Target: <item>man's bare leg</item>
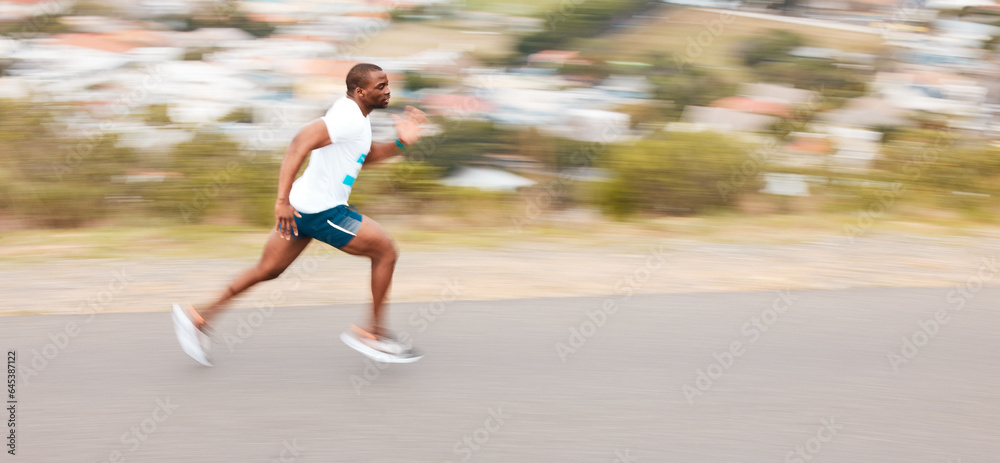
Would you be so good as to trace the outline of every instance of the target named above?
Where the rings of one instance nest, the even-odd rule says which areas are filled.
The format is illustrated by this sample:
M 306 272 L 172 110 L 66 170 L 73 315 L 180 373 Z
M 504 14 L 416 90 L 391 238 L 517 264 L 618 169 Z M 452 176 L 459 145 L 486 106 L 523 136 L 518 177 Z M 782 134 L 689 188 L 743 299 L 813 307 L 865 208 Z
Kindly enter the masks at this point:
M 272 230 L 268 237 L 261 257 L 258 263 L 245 271 L 234 280 L 215 301 L 195 311 L 204 319 L 196 325 L 200 328 L 216 317 L 226 305 L 236 296 L 258 283 L 276 278 L 296 259 L 310 242 L 311 238 L 302 236 L 288 240 L 284 239 L 276 230 Z
M 370 257 L 371 263 L 372 319 L 368 328 L 369 333 L 379 336 L 384 335 L 384 306 L 391 283 L 394 270 L 398 257 L 398 252 L 394 242 L 381 225 L 367 216 L 363 216 L 361 225 L 356 236 L 345 246 L 341 250 L 349 254 Z

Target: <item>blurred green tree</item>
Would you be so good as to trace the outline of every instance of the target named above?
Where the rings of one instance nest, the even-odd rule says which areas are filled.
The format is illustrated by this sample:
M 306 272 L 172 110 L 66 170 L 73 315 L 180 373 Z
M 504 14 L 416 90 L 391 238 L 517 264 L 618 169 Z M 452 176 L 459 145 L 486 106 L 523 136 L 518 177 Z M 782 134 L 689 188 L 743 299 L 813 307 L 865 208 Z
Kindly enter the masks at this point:
M 648 8 L 659 3 L 652 0 L 566 0 L 545 15 L 545 29 L 523 37 L 517 45 L 517 51 L 523 55 L 528 55 L 544 50 L 564 48 L 572 39 L 591 37 L 598 35 L 612 28 L 617 21 L 622 21 L 630 17 L 635 11 Z
M 219 122 L 226 122 L 249 123 L 253 123 L 253 112 L 251 108 L 245 107 L 240 107 L 233 110 L 228 114 L 219 119 Z
M 753 185 L 755 176 L 743 176 L 734 181 L 734 174 L 746 169 L 745 163 L 754 163 L 748 145 L 723 134 L 704 132 L 700 133 L 671 133 L 664 138 L 643 140 L 632 146 L 615 146 L 599 165 L 612 173 L 613 179 L 598 185 L 596 202 L 606 213 L 618 217 L 640 214 L 692 215 L 716 209 L 732 208 L 735 203 L 732 198 Z M 726 191 L 720 191 L 721 184 Z
M 677 121 L 686 106 L 706 106 L 715 100 L 735 94 L 737 86 L 720 75 L 716 73 L 689 66 L 682 71 L 670 74 L 652 76 L 650 80 L 655 85 L 654 98 L 660 101 L 670 103 L 656 106 L 663 111 L 663 121 Z
M 442 87 L 446 82 L 444 78 L 431 76 L 416 72 L 408 71 L 405 74 L 405 89 L 408 91 L 415 91 L 427 88 L 435 88 Z
M 114 213 L 114 202 L 126 199 L 116 184 L 136 162 L 135 153 L 129 149 L 118 147 L 116 135 L 95 128 L 89 133 L 69 133 L 64 130 L 65 124 L 59 121 L 69 113 L 66 109 L 24 100 L 0 100 L 0 177 L 3 181 L 0 190 L 0 210 L 15 220 L 26 220 L 43 227 L 74 227 L 101 220 Z
M 169 116 L 168 111 L 168 104 L 153 104 L 147 106 L 142 114 L 142 117 L 145 123 L 152 126 L 161 126 L 170 125 L 172 121 Z
M 894 134 L 891 142 L 885 144 L 876 167 L 895 174 L 897 180 L 916 188 L 935 191 L 950 197 L 954 191 L 994 196 L 1000 200 L 1000 148 L 985 139 L 959 138 L 957 134 L 945 130 L 907 129 Z
M 240 29 L 258 38 L 267 36 L 274 32 L 276 26 L 267 22 L 254 20 L 247 16 L 241 8 L 239 0 L 224 0 L 215 2 L 209 2 L 209 8 L 206 14 L 188 17 L 176 17 L 163 19 L 180 21 L 182 25 L 181 30 L 190 31 L 205 28 L 235 28 Z
M 759 64 L 754 70 L 756 76 L 762 81 L 787 85 L 802 89 L 814 90 L 822 93 L 825 97 L 839 101 L 862 96 L 866 94 L 866 82 L 869 76 L 853 70 L 837 66 L 832 61 L 796 58 L 781 62 L 770 61 Z
M 234 220 L 260 224 L 269 224 L 273 219 L 273 209 L 280 161 L 274 153 L 245 152 L 236 142 L 221 134 L 212 132 L 198 132 L 192 140 L 177 145 L 170 155 L 169 170 L 181 175 L 164 182 L 151 185 L 142 196 L 153 200 L 156 214 L 165 217 L 174 217 L 187 223 L 197 223 L 211 216 L 214 220 Z
M 483 154 L 510 154 L 516 148 L 516 137 L 512 137 L 509 131 L 498 128 L 491 122 L 451 119 L 442 120 L 444 131 L 437 135 L 424 138 L 415 145 L 407 148 L 407 156 L 425 163 L 429 166 L 440 168 L 443 174 L 459 166 L 473 164 L 483 160 Z
M 751 37 L 743 44 L 741 53 L 743 64 L 749 67 L 754 67 L 764 62 L 773 61 L 786 61 L 789 57 L 788 53 L 798 47 L 805 45 L 805 39 L 801 36 L 792 32 L 780 29 L 772 29 Z

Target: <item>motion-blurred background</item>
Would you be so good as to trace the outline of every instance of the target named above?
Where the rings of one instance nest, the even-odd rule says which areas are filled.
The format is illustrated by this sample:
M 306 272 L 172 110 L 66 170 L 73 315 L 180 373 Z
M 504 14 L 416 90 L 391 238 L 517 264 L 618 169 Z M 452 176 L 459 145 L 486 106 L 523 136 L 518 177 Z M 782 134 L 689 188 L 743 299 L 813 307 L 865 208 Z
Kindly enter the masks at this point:
M 1000 149 L 997 145 L 999 6 L 990 0 L 946 1 L 909 0 L 700 2 L 553 0 L 498 2 L 404 1 L 8 0 L 0 2 L 0 186 L 0 226 L 7 229 L 194 224 L 270 226 L 279 159 L 294 133 L 343 94 L 345 73 L 356 62 L 376 62 L 389 72 L 393 87 L 393 107 L 372 117 L 377 139 L 392 139 L 390 113 L 410 103 L 434 115 L 430 135 L 395 164 L 368 170 L 351 200 L 371 216 L 446 215 L 471 224 L 518 228 L 565 221 L 737 214 L 835 214 L 857 229 L 891 215 L 942 220 L 992 220 L 1000 191 Z

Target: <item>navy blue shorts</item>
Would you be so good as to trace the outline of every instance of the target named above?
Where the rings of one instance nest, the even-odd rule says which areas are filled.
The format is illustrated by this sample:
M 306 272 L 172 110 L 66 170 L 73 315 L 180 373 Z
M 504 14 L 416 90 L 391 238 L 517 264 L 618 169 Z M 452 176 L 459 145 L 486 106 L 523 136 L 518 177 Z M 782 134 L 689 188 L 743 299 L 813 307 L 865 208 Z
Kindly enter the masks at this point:
M 362 215 L 346 205 L 341 205 L 328 210 L 313 214 L 298 212 L 302 217 L 294 217 L 300 238 L 305 237 L 310 237 L 324 242 L 339 249 L 348 244 L 356 235 L 361 225 Z

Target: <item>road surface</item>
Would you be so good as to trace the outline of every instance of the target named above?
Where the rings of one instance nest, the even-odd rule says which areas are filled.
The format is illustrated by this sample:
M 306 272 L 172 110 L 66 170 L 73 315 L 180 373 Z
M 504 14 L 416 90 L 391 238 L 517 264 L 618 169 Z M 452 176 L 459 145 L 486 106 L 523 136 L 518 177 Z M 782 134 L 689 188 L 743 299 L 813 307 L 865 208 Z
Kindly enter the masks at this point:
M 876 288 L 833 290 L 708 293 L 627 296 L 624 291 L 604 297 L 398 303 L 392 309 L 393 326 L 428 353 L 416 364 L 386 366 L 370 362 L 338 341 L 338 333 L 365 312 L 361 305 L 240 310 L 226 313 L 217 326 L 216 368 L 201 367 L 180 352 L 167 312 L 4 317 L 0 331 L 5 349 L 16 350 L 16 456 L 4 461 L 39 462 L 481 462 L 941 462 L 995 462 L 1000 456 L 1000 335 L 1000 288 L 979 285 L 993 275 L 981 272 L 962 288 Z

